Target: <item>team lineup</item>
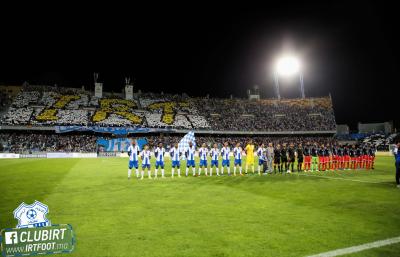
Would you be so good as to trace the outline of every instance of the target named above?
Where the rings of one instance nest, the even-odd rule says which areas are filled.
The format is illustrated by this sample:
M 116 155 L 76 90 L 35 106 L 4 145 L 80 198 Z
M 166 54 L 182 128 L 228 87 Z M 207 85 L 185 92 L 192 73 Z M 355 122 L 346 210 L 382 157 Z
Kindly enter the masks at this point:
M 376 150 L 374 146 L 369 144 L 361 145 L 328 145 L 313 143 L 308 143 L 303 146 L 301 143 L 295 146 L 294 144 L 275 144 L 269 143 L 267 147 L 262 142 L 258 147 L 256 151 L 252 140 L 250 140 L 243 149 L 241 143 L 237 143 L 232 150 L 227 141 L 220 149 L 216 143 L 209 149 L 204 142 L 197 150 L 193 142 L 189 142 L 187 147 L 182 151 L 177 143 L 168 151 L 171 161 L 171 177 L 174 178 L 176 170 L 178 177 L 181 177 L 181 170 L 184 160 L 186 165 L 185 176 L 191 172 L 193 176 L 212 176 L 214 168 L 217 176 L 224 175 L 225 170 L 228 176 L 232 175 L 231 172 L 231 156 L 233 156 L 233 176 L 239 175 L 243 176 L 249 173 L 261 175 L 290 173 L 295 171 L 295 162 L 297 172 L 311 172 L 341 170 L 374 169 L 375 155 Z M 147 171 L 148 179 L 152 178 L 152 166 L 151 159 L 154 154 L 155 161 L 154 178 L 158 178 L 159 171 L 161 174 L 161 178 L 165 178 L 165 156 L 167 151 L 160 142 L 152 152 L 147 143 L 141 151 L 136 141 L 133 138 L 128 149 L 129 162 L 128 169 L 128 179 L 131 179 L 132 169 L 135 169 L 136 178 L 144 179 L 145 171 Z M 258 158 L 258 163 L 255 170 L 255 154 Z M 210 166 L 208 161 L 209 157 L 211 158 Z M 197 164 L 195 157 L 199 158 Z

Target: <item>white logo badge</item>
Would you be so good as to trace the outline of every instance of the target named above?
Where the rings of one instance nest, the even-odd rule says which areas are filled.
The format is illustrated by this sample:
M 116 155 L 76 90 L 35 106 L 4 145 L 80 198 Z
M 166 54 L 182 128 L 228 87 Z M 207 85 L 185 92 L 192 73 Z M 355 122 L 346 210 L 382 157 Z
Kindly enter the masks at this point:
M 18 219 L 18 223 L 17 228 L 24 228 L 41 227 L 50 226 L 51 222 L 46 218 L 46 214 L 48 214 L 48 206 L 36 200 L 33 204 L 29 205 L 25 204 L 27 203 L 23 203 L 13 212 L 14 214 L 14 218 Z

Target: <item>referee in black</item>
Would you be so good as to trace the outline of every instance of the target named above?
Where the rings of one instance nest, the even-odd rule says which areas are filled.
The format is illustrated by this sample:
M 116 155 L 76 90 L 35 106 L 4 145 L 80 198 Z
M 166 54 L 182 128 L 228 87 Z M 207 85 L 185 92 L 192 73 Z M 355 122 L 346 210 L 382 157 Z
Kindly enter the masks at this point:
M 394 150 L 395 161 L 396 171 L 396 183 L 398 188 L 400 188 L 400 142 L 398 142 Z

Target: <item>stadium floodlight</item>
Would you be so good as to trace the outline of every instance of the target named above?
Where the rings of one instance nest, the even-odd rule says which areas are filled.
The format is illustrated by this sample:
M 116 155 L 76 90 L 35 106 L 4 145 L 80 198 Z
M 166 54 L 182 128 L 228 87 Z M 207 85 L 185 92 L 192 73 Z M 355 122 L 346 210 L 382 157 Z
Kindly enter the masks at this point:
M 283 77 L 291 76 L 297 74 L 299 75 L 300 81 L 300 88 L 301 98 L 305 98 L 304 86 L 303 79 L 303 75 L 300 68 L 301 68 L 300 62 L 296 57 L 292 56 L 285 56 L 280 58 L 279 58 L 276 64 L 276 65 L 274 73 L 274 80 L 277 97 L 278 99 L 282 98 L 280 97 L 279 88 L 279 76 L 285 76 Z
M 288 57 L 284 57 L 278 60 L 276 70 L 277 71 L 279 75 L 286 76 L 290 76 L 299 72 L 300 70 L 300 64 L 298 59 L 294 57 L 290 56 L 286 56 Z

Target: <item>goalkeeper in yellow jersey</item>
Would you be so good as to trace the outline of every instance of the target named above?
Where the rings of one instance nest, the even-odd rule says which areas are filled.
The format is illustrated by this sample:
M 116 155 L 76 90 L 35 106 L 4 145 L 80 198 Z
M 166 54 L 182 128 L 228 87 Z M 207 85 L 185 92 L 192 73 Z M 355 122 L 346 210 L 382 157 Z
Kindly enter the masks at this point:
M 246 154 L 246 167 L 245 172 L 247 175 L 248 169 L 249 164 L 254 175 L 254 149 L 255 147 L 252 140 L 250 138 L 250 140 L 245 148 Z

